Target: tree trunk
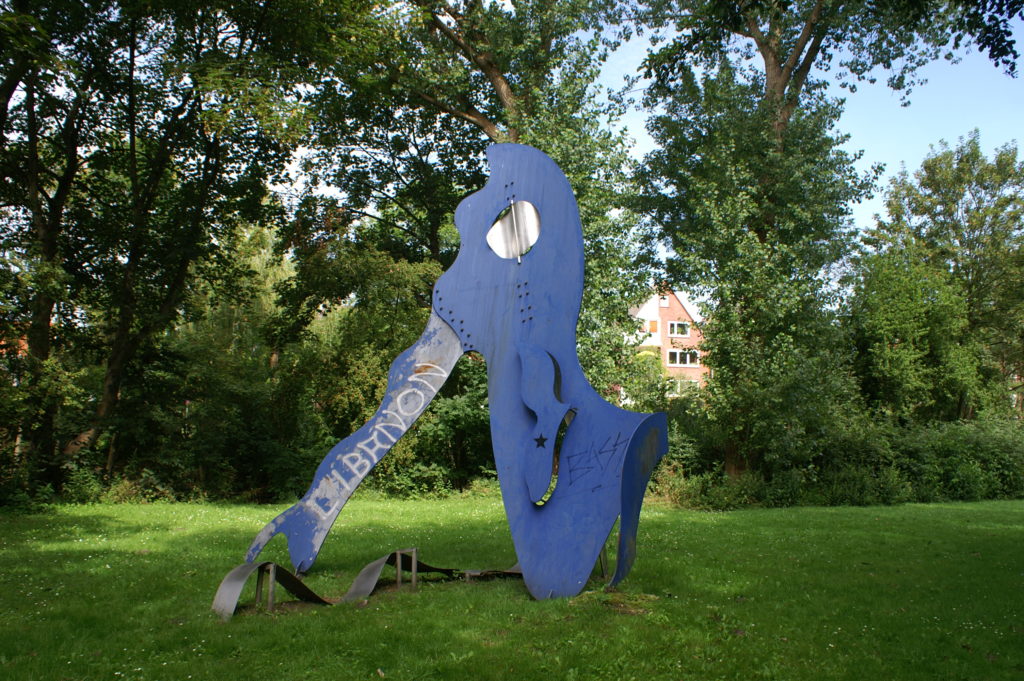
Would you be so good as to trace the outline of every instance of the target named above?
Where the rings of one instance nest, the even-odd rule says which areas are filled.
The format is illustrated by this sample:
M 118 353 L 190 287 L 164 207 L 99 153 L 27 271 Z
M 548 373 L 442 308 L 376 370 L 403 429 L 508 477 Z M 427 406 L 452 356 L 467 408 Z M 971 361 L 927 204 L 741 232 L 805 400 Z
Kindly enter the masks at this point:
M 30 321 L 27 333 L 29 414 L 22 428 L 25 434 L 24 451 L 31 478 L 38 471 L 43 473 L 43 478 L 50 482 L 57 482 L 53 464 L 55 407 L 46 386 L 46 365 L 51 355 L 51 320 L 56 301 L 50 291 L 52 284 L 46 275 L 39 284 L 31 303 Z M 28 150 L 26 188 L 28 206 L 31 216 L 40 269 L 57 269 L 57 236 L 59 221 L 55 226 L 46 213 L 40 178 L 38 128 L 35 106 L 36 75 L 33 71 L 26 80 L 25 99 Z
M 29 411 L 21 429 L 25 434 L 22 450 L 30 478 L 40 475 L 46 482 L 57 483 L 60 475 L 54 460 L 55 443 L 54 426 L 57 410 L 47 386 L 46 365 L 51 353 L 51 332 L 50 325 L 54 304 L 53 298 L 40 292 L 33 301 L 31 319 L 28 334 L 28 373 L 27 390 Z
M 210 198 L 213 186 L 220 175 L 220 144 L 215 136 L 208 143 L 202 178 L 199 184 L 202 192 L 192 210 L 185 234 L 183 249 L 174 276 L 166 285 L 164 297 L 152 318 L 139 329 L 133 329 L 138 320 L 134 287 L 136 270 L 139 265 L 139 252 L 143 247 L 139 242 L 133 243 L 121 288 L 117 328 L 111 343 L 100 400 L 90 426 L 70 440 L 63 449 L 65 457 L 73 456 L 83 449 L 90 447 L 96 442 L 106 421 L 112 416 L 119 402 L 121 390 L 129 364 L 142 344 L 176 317 L 178 305 L 187 286 L 188 274 L 197 254 L 188 245 L 201 233 L 205 207 Z M 148 203 L 136 213 L 136 232 L 141 235 Z
M 724 458 L 725 473 L 731 478 L 736 478 L 748 470 L 748 461 L 739 453 L 739 449 L 735 440 L 730 440 L 725 447 Z
M 105 469 L 108 479 L 112 476 L 114 467 L 116 447 L 117 435 L 116 433 L 111 436 L 108 448 Z
M 120 335 L 115 340 L 107 364 L 100 399 L 94 416 L 89 428 L 79 433 L 66 444 L 62 451 L 65 459 L 70 459 L 81 451 L 94 445 L 100 434 L 103 425 L 112 414 L 119 400 L 121 388 L 125 375 L 127 366 L 136 349 L 136 343 L 134 339 Z

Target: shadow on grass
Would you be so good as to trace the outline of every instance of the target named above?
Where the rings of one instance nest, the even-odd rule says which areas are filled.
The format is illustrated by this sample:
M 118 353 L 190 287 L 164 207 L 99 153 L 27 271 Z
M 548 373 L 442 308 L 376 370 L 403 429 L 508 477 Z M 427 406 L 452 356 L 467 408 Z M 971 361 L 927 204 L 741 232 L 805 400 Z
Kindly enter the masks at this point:
M 187 505 L 65 508 L 50 515 L 5 518 L 0 560 L 5 626 L 19 635 L 0 639 L 0 676 L 19 679 L 200 678 L 460 678 L 845 679 L 1019 679 L 1024 671 L 1024 502 L 920 506 L 695 513 L 657 507 L 648 508 L 641 523 L 637 564 L 619 591 L 605 592 L 596 581 L 578 598 L 535 603 L 520 582 L 425 583 L 418 592 L 385 590 L 362 608 L 340 606 L 241 616 L 224 626 L 208 611 L 216 586 L 227 570 L 241 562 L 251 538 L 279 508 Z M 340 597 L 365 563 L 395 548 L 418 545 L 426 562 L 457 567 L 504 566 L 515 562 L 500 499 L 431 501 L 359 500 L 344 512 L 306 583 L 324 596 Z M 277 538 L 263 557 L 287 565 L 284 541 Z
M 5 531 L 0 548 L 0 580 L 10 598 L 41 598 L 48 614 L 55 617 L 117 601 L 120 610 L 151 606 L 156 602 L 189 603 L 189 610 L 205 613 L 221 579 L 231 568 L 243 562 L 246 549 L 261 524 L 253 519 L 274 517 L 276 511 L 270 507 L 173 505 L 64 507 L 47 514 L 21 515 L 4 519 Z M 428 519 L 411 516 L 381 520 L 374 517 L 392 511 L 395 502 L 365 505 L 350 517 L 338 522 L 306 582 L 320 594 L 334 599 L 344 594 L 356 574 L 368 562 L 400 547 L 419 546 L 422 559 L 439 565 L 466 568 L 510 567 L 515 560 L 503 515 L 490 513 L 476 517 L 454 510 L 455 519 L 447 526 L 432 513 Z M 285 539 L 277 536 L 260 557 L 289 567 Z

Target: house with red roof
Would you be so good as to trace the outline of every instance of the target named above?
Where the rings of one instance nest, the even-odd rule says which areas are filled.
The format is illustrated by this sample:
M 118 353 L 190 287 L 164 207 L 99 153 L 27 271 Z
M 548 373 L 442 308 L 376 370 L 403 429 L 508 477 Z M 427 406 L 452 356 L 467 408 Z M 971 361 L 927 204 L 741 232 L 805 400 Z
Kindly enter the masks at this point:
M 664 373 L 675 383 L 669 395 L 678 395 L 688 385 L 703 386 L 711 372 L 701 361 L 701 344 L 703 339 L 700 324 L 702 320 L 694 304 L 683 295 L 672 290 L 654 294 L 639 308 L 631 310 L 632 315 L 642 322 L 642 327 L 639 351 L 651 353 L 659 357 Z

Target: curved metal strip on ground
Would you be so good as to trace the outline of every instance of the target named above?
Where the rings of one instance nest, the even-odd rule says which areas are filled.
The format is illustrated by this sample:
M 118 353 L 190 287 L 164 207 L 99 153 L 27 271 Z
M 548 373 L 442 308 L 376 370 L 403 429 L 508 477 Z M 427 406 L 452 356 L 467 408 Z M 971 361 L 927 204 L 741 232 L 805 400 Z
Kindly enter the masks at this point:
M 229 620 L 235 612 L 246 583 L 253 573 L 271 566 L 275 581 L 300 600 L 315 604 L 332 605 L 336 602 L 323 598 L 314 592 L 295 575 L 285 568 L 270 561 L 255 563 L 244 563 L 231 570 L 223 579 L 214 598 L 212 609 L 225 621 Z M 390 552 L 365 566 L 360 572 L 346 594 L 339 602 L 359 602 L 370 596 L 378 586 L 384 567 L 388 565 L 394 566 L 399 555 L 402 571 L 412 573 L 413 567 L 412 548 Z M 522 573 L 518 564 L 506 570 L 464 570 L 432 566 L 417 559 L 415 563 L 416 573 L 436 573 L 451 578 L 463 576 L 476 579 L 515 576 L 521 577 Z
M 396 557 L 401 556 L 401 569 L 406 572 L 413 572 L 413 561 L 410 549 L 394 551 L 370 563 L 361 571 L 341 602 L 353 602 L 366 599 L 377 587 L 385 565 L 395 565 Z M 416 559 L 416 573 L 439 573 L 451 578 L 463 577 L 467 579 L 490 579 L 500 577 L 522 577 L 522 571 L 518 563 L 509 569 L 495 569 L 473 570 L 435 567 Z
M 401 557 L 401 571 L 413 572 L 413 559 L 410 554 L 413 549 L 405 549 L 391 552 L 370 563 L 361 570 L 347 593 L 342 597 L 341 602 L 353 602 L 366 599 L 376 588 L 379 582 L 382 571 L 386 565 L 395 565 L 397 557 Z M 434 567 L 416 559 L 415 564 L 416 573 L 439 573 L 453 578 L 459 571 L 455 569 Z
M 286 569 L 269 561 L 257 563 L 244 563 L 231 570 L 224 578 L 218 588 L 211 608 L 225 620 L 231 619 L 237 607 L 239 599 L 249 577 L 255 572 L 267 566 L 274 566 L 273 572 L 275 580 L 290 593 L 300 600 L 312 603 L 330 605 L 330 601 L 325 600 L 310 589 L 296 576 Z

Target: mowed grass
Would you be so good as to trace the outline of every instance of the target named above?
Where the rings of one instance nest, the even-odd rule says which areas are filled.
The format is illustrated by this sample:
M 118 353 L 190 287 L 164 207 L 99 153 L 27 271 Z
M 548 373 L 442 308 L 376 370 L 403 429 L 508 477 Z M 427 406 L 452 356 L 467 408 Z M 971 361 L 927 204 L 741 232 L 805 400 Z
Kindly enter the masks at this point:
M 607 593 L 596 580 L 577 598 L 533 602 L 519 580 L 426 582 L 417 592 L 384 590 L 362 607 L 347 605 L 256 611 L 223 623 L 209 610 L 219 579 L 242 559 L 251 537 L 280 509 L 269 507 L 189 504 L 63 507 L 43 515 L 0 515 L 0 678 L 13 680 L 356 679 L 821 679 L 1024 680 L 1024 501 L 867 508 L 807 508 L 700 514 L 650 504 L 644 511 L 637 564 L 621 588 Z M 475 568 L 509 566 L 515 561 L 499 497 L 404 501 L 356 497 L 342 515 L 307 581 L 317 592 L 338 598 L 363 564 L 397 547 L 419 546 L 422 560 L 438 565 Z M 287 565 L 283 541 L 275 538 L 266 557 Z

